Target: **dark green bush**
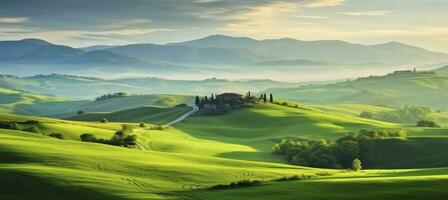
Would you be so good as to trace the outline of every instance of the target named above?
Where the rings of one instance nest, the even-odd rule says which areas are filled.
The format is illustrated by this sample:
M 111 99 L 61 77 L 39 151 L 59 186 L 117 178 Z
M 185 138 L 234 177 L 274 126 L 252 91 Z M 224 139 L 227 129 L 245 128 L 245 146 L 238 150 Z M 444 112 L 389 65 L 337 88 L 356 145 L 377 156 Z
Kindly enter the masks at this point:
M 80 135 L 80 137 L 81 141 L 88 142 L 96 142 L 97 140 L 97 138 L 92 134 L 87 133 L 85 134 Z
M 417 122 L 417 127 L 429 127 L 438 128 L 441 126 L 436 123 L 436 122 L 428 120 L 421 120 Z
M 23 129 L 23 131 L 34 133 L 40 133 L 40 132 L 39 128 L 35 126 L 33 126 Z
M 58 133 L 52 133 L 47 136 L 53 137 L 59 139 L 64 139 L 64 136 L 62 134 Z
M 211 190 L 228 189 L 232 189 L 244 187 L 257 186 L 262 184 L 262 181 L 256 180 L 240 180 L 242 181 L 234 182 L 233 182 L 229 184 L 221 184 L 210 187 Z

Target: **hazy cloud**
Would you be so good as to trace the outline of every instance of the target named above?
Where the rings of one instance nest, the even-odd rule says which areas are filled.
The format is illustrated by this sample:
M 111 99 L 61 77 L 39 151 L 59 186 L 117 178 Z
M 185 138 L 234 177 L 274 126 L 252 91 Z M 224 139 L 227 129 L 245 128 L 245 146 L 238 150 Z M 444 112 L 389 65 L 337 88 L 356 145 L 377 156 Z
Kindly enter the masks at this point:
M 390 11 L 365 11 L 361 12 L 342 12 L 338 14 L 353 16 L 385 16 L 390 14 L 392 12 Z
M 0 23 L 11 24 L 21 23 L 26 21 L 29 19 L 26 17 L 0 17 Z
M 330 17 L 323 16 L 307 15 L 301 15 L 297 16 L 293 16 L 297 18 L 308 19 L 327 19 Z
M 345 0 L 314 0 L 304 5 L 304 7 L 311 8 L 326 7 L 330 7 L 342 5 L 347 1 Z

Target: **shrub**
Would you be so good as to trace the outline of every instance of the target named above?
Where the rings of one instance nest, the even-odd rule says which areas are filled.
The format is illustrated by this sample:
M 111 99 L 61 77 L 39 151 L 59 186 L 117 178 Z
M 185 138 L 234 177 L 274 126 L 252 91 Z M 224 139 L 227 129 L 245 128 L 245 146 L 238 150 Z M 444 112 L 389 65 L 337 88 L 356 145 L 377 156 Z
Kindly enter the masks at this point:
M 111 141 L 110 139 L 111 144 L 116 145 L 122 145 L 125 137 L 125 133 L 121 132 L 123 131 L 119 131 L 115 133 L 113 137 L 112 135 Z
M 39 128 L 35 126 L 30 126 L 32 127 L 29 127 L 25 129 L 23 129 L 23 131 L 35 133 L 40 133 L 40 132 Z
M 133 146 L 137 144 L 138 137 L 135 135 L 129 135 L 125 137 L 123 142 L 125 146 Z
M 107 119 L 103 117 L 100 121 L 102 123 L 107 123 L 109 121 Z
M 77 111 L 77 114 L 80 115 L 85 114 L 85 111 L 79 110 L 81 111 Z
M 0 121 L 0 128 L 7 129 L 16 130 L 20 130 L 18 123 L 14 122 L 8 122 Z
M 97 138 L 92 134 L 87 133 L 80 135 L 80 137 L 81 141 L 88 142 L 96 142 L 97 140 Z
M 144 122 L 140 122 L 139 127 L 144 128 L 146 127 L 146 124 Z
M 276 181 L 280 182 L 283 181 L 290 181 L 303 180 L 307 180 L 312 178 L 312 176 L 310 175 L 295 175 L 293 176 L 287 176 L 277 179 L 273 180 Z
M 213 186 L 210 188 L 211 190 L 226 189 L 231 189 L 243 187 L 257 186 L 262 184 L 262 181 L 256 180 L 240 180 L 242 181 L 234 182 L 233 182 L 229 184 L 221 184 Z
M 355 159 L 353 160 L 352 169 L 355 171 L 360 171 L 362 168 L 362 164 L 360 160 L 359 159 Z
M 47 136 L 53 137 L 59 139 L 64 139 L 64 136 L 62 134 L 58 133 L 52 133 Z
M 437 122 L 426 120 L 421 120 L 417 122 L 417 127 L 432 127 L 437 128 L 441 126 L 436 123 Z

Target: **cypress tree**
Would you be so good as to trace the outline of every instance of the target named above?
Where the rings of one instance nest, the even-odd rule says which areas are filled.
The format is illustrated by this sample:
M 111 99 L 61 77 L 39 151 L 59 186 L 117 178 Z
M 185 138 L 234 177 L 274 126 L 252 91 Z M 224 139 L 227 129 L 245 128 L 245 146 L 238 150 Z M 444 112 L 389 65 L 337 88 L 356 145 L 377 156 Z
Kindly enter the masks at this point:
M 200 101 L 199 96 L 196 96 L 195 103 L 196 106 L 199 106 L 200 105 Z
M 273 103 L 273 96 L 271 92 L 270 95 L 270 100 L 269 98 L 270 103 Z

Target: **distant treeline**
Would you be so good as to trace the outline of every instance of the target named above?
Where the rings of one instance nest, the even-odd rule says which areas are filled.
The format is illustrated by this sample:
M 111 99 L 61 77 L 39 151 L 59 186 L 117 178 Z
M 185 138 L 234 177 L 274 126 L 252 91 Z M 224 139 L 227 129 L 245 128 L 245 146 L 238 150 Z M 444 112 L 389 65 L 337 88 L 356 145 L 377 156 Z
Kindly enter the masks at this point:
M 113 98 L 116 98 L 128 96 L 128 94 L 123 92 L 119 92 L 117 93 L 110 94 L 106 94 L 96 98 L 95 101 L 100 101 Z
M 406 106 L 404 107 L 396 110 L 390 111 L 382 111 L 377 113 L 365 111 L 360 114 L 360 117 L 377 120 L 390 122 L 401 123 L 416 123 L 417 121 L 424 120 L 428 119 L 428 115 L 432 112 L 430 108 L 422 106 Z
M 35 120 L 28 120 L 26 121 L 0 121 L 0 127 L 1 129 L 5 129 L 21 131 L 39 134 L 46 135 L 42 133 L 39 128 L 38 125 L 40 122 Z M 64 139 L 64 137 L 62 134 L 58 133 L 51 133 L 46 136 L 57 138 L 60 139 Z
M 299 138 L 288 138 L 284 139 L 279 143 L 274 145 L 273 150 L 275 154 L 285 155 L 287 159 L 291 164 L 310 167 L 344 169 L 352 168 L 354 161 L 358 159 L 362 161 L 362 163 L 370 163 L 375 147 L 375 141 L 387 138 L 403 138 L 407 136 L 406 132 L 403 130 L 378 130 L 362 129 L 357 134 L 353 134 L 339 138 L 335 141 L 328 141 L 323 139 L 319 140 L 311 140 Z

